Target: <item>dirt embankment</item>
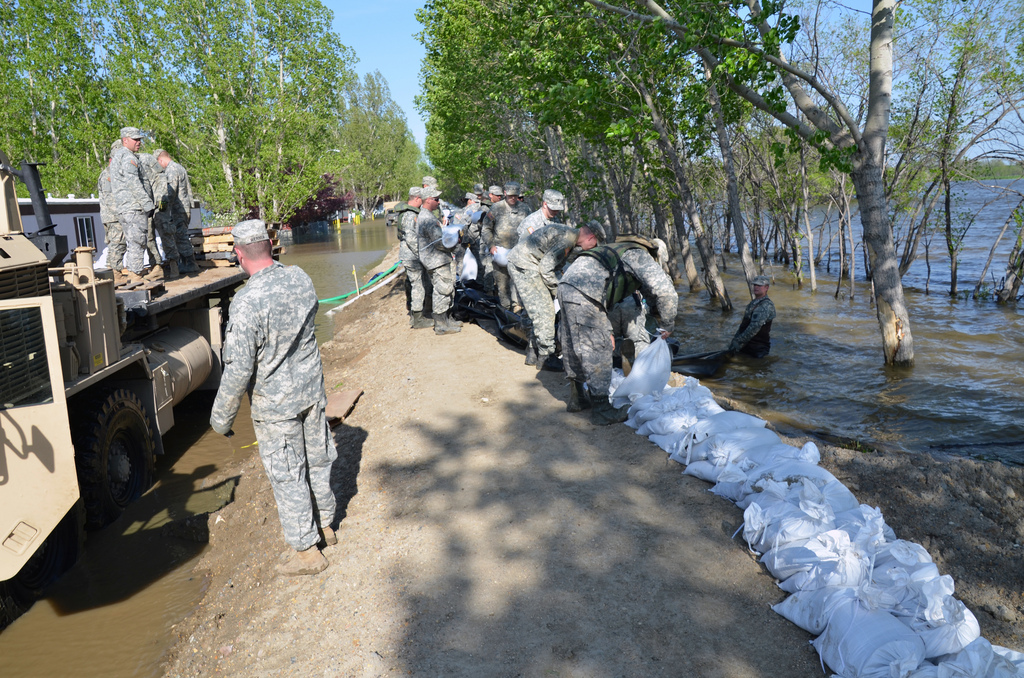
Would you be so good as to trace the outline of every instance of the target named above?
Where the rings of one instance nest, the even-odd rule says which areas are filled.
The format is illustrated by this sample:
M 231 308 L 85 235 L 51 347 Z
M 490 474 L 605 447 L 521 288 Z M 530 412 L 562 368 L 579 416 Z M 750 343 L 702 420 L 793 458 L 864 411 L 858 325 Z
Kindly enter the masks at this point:
M 166 659 L 165 674 L 173 676 L 398 676 L 814 676 L 821 671 L 806 634 L 769 610 L 785 596 L 733 534 L 743 521 L 739 509 L 707 492 L 707 484 L 686 476 L 651 443 L 624 426 L 593 427 L 585 417 L 564 412 L 567 389 L 561 376 L 524 367 L 521 353 L 508 349 L 475 325 L 446 338 L 408 329 L 400 280 L 338 313 L 338 335 L 324 349 L 328 391 L 359 387 L 366 391 L 350 417 L 335 432 L 340 454 L 334 478 L 339 499 L 340 543 L 324 551 L 332 566 L 319 576 L 292 579 L 273 576 L 284 547 L 271 490 L 255 454 L 243 462 L 235 500 L 209 519 L 211 546 L 196 567 L 209 579 L 205 599 L 177 628 L 178 640 Z M 863 502 L 879 506 L 899 536 L 921 542 L 957 583 L 958 594 L 974 609 L 989 640 L 1022 649 L 1020 545 L 1024 540 L 1024 477 L 1020 471 L 989 463 L 911 455 L 862 454 L 821 444 L 824 465 L 845 481 Z

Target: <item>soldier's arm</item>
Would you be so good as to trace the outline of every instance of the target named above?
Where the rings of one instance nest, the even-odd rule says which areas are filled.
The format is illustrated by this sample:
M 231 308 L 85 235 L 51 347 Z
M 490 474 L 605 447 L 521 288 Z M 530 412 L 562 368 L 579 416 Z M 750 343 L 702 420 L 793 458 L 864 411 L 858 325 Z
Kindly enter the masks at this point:
M 678 295 L 671 280 L 658 264 L 646 251 L 633 249 L 626 252 L 623 256 L 623 264 L 630 269 L 640 282 L 644 292 L 655 299 L 660 326 L 671 334 L 673 330 L 678 307 Z
M 242 396 L 246 391 L 251 381 L 255 367 L 258 334 L 255 327 L 248 321 L 246 308 L 230 309 L 236 312 L 228 326 L 223 351 L 224 369 L 211 414 L 210 423 L 213 430 L 226 436 L 230 430 L 239 410 Z
M 564 229 L 555 227 L 547 231 L 547 250 L 539 265 L 541 279 L 552 293 L 556 291 L 558 283 L 556 272 L 565 262 L 567 254 L 576 243 L 576 231 L 568 231 Z

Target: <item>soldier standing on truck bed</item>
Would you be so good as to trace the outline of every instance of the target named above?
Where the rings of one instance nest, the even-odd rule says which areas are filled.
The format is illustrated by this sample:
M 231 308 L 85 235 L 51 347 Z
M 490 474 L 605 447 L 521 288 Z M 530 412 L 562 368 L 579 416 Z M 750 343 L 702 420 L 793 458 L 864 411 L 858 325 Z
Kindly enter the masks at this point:
M 153 190 L 155 210 L 149 226 L 148 235 L 152 242 L 149 246 L 150 253 L 156 253 L 156 263 L 153 267 L 169 280 L 179 278 L 179 271 L 177 262 L 178 256 L 174 226 L 170 221 L 168 187 L 164 166 L 159 163 L 156 156 L 164 151 L 157 149 L 151 154 L 147 153 L 139 154 L 145 173 L 149 180 Z M 159 234 L 167 266 L 165 271 L 159 251 L 155 246 L 154 232 Z
M 234 250 L 242 269 L 251 277 L 231 302 L 223 352 L 224 370 L 209 421 L 212 429 L 229 437 L 244 391 L 249 393 L 251 414 L 262 460 L 275 495 L 284 538 L 294 552 L 276 570 L 285 575 L 317 574 L 329 565 L 317 547 L 321 539 L 328 546 L 338 543 L 332 526 L 337 502 L 330 485 L 331 467 L 338 454 L 325 415 L 326 398 L 321 357 L 314 332 L 318 300 L 310 277 L 297 266 L 285 266 L 272 259 L 272 246 L 264 221 L 256 219 L 239 223 L 233 228 Z M 320 521 L 314 515 L 314 498 Z
M 145 179 L 141 163 L 136 155 L 142 143 L 141 131 L 135 127 L 125 127 L 121 129 L 122 147 L 113 150 L 110 166 L 111 186 L 118 218 L 124 232 L 126 243 L 126 250 L 124 258 L 125 274 L 130 282 L 139 283 L 143 281 L 144 267 L 144 252 L 147 242 L 147 223 L 154 209 L 151 191 L 147 190 L 148 183 Z
M 180 273 L 195 273 L 199 271 L 188 232 L 193 202 L 193 196 L 189 178 L 186 169 L 180 164 L 173 160 L 167 151 L 160 151 L 155 154 L 160 165 L 166 169 L 164 173 L 168 188 L 169 218 L 174 230 Z
M 125 237 L 117 215 L 116 204 L 111 184 L 110 165 L 114 150 L 123 146 L 119 138 L 111 146 L 108 156 L 108 164 L 102 171 L 99 177 L 97 191 L 100 201 L 101 219 L 103 223 L 104 235 L 107 246 L 107 266 L 113 270 L 116 285 L 122 284 L 128 280 L 122 271 L 125 251 Z

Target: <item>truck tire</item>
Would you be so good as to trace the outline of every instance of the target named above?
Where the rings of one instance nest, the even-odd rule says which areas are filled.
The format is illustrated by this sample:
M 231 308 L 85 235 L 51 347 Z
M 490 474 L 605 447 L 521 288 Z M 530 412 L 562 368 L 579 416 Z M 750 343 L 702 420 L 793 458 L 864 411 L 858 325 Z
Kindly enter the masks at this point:
M 128 505 L 138 499 L 152 484 L 154 469 L 154 451 L 153 428 L 139 398 L 127 389 L 106 389 L 89 398 L 90 404 L 76 418 L 79 423 L 74 441 L 80 489 L 85 508 L 87 530 L 98 529 L 116 520 Z
M 0 629 L 4 628 L 29 609 L 34 602 L 40 598 L 47 588 L 75 564 L 83 551 L 85 535 L 84 524 L 84 512 L 81 502 L 77 502 L 47 538 L 18 574 L 10 580 L 0 583 Z

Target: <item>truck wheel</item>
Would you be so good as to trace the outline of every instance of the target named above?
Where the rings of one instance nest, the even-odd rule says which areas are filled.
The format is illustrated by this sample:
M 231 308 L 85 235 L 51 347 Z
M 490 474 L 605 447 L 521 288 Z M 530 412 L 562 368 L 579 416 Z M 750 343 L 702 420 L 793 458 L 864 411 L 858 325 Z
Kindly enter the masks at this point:
M 153 428 L 141 402 L 135 394 L 126 389 L 101 391 L 77 420 L 80 424 L 75 440 L 76 456 L 80 487 L 86 513 L 86 528 L 98 529 L 116 520 L 127 506 L 141 496 L 153 482 L 154 454 Z
M 0 584 L 0 629 L 4 628 L 30 608 L 33 603 L 41 597 L 47 587 L 73 566 L 80 556 L 84 546 L 84 511 L 79 501 L 72 508 L 15 577 Z

